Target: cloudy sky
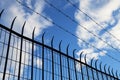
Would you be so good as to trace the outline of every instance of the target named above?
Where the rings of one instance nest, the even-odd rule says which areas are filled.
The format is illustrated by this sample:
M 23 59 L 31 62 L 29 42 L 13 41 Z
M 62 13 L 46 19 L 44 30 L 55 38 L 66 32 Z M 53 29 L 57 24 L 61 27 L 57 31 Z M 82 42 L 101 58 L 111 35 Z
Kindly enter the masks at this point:
M 21 3 L 35 11 L 36 12 L 34 12 L 27 8 L 21 5 L 15 0 L 0 0 L 0 10 L 5 9 L 4 13 L 2 16 L 2 20 L 1 18 L 0 23 L 5 25 L 9 27 L 14 17 L 17 16 L 17 18 L 14 25 L 14 30 L 18 32 L 20 32 L 20 31 L 25 20 L 27 22 L 25 28 L 24 36 L 31 37 L 31 34 L 34 27 L 36 27 L 35 34 L 36 40 L 39 41 L 41 36 L 43 32 L 46 32 L 45 39 L 45 43 L 49 45 L 52 37 L 53 36 L 55 37 L 54 46 L 57 50 L 60 40 L 62 40 L 62 51 L 64 52 L 66 51 L 66 47 L 70 42 L 70 47 L 69 54 L 72 55 L 72 51 L 73 49 L 77 49 L 76 54 L 76 58 L 79 58 L 80 52 L 81 54 L 82 50 L 84 55 L 87 54 L 87 59 L 88 63 L 93 57 L 96 61 L 98 58 L 98 61 L 111 66 L 111 68 L 114 68 L 114 70 L 119 70 L 120 72 L 119 66 L 120 68 L 120 57 L 119 59 L 120 53 L 120 19 L 120 1 L 118 0 L 68 0 L 70 1 L 64 0 L 19 0 Z M 43 16 L 47 17 L 47 21 Z M 63 28 L 61 30 L 60 26 L 61 27 Z M 38 14 L 34 13 L 37 12 Z M 55 24 L 51 23 L 54 22 Z

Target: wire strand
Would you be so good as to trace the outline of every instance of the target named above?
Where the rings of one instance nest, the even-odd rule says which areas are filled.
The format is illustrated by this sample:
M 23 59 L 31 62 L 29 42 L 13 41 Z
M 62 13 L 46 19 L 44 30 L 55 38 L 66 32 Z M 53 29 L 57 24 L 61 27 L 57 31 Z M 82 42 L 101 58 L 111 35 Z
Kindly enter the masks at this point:
M 95 37 L 102 41 L 109 46 L 115 50 L 120 53 L 120 51 L 116 48 L 114 47 L 110 44 L 101 38 L 91 31 L 87 29 L 87 28 L 76 21 L 65 13 L 56 7 L 52 4 L 50 3 L 46 0 L 44 0 L 46 3 L 55 9 L 66 17 L 73 22 L 77 24 L 83 28 L 83 29 L 87 31 Z
M 82 10 L 79 8 L 69 0 L 65 0 L 69 3 L 75 8 L 84 14 L 86 15 L 84 16 L 86 16 L 91 20 L 102 29 L 105 31 L 118 41 L 120 42 L 120 39 L 119 39 L 106 29 L 105 30 L 104 26 L 101 25 L 90 16 Z
M 16 0 L 19 4 L 29 9 L 38 15 L 42 17 L 53 24 L 54 25 L 60 29 L 66 32 L 67 33 L 68 33 L 73 36 L 87 44 L 99 51 L 103 51 L 102 50 L 98 48 L 86 41 L 77 36 L 64 28 L 52 21 L 45 16 L 41 14 L 29 7 L 23 4 L 18 0 Z M 117 59 L 108 54 L 106 54 L 108 57 L 114 60 L 119 63 L 120 63 L 120 61 Z

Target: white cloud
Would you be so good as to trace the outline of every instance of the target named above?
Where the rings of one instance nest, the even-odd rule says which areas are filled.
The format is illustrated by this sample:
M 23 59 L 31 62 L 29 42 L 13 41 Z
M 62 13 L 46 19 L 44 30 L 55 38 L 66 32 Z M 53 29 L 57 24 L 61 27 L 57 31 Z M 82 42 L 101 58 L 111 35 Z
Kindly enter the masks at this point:
M 86 13 L 90 16 L 97 22 L 105 28 L 109 25 L 106 23 L 114 24 L 116 21 L 113 15 L 112 15 L 114 10 L 115 12 L 119 7 L 120 9 L 120 1 L 118 0 L 97 0 L 97 1 L 93 3 L 94 0 L 79 0 L 80 5 L 79 6 L 79 7 L 82 11 Z M 84 49 L 82 49 L 77 53 L 78 55 L 81 51 L 85 51 L 84 55 L 85 54 L 87 54 L 87 57 L 88 63 L 93 57 L 97 59 L 101 56 L 103 56 L 108 52 L 104 49 L 110 48 L 106 43 L 100 40 L 84 29 L 80 26 L 78 25 L 76 33 L 78 37 L 84 40 L 92 45 L 93 45 L 97 48 L 104 50 L 102 51 L 96 51 L 96 49 L 92 48 L 87 44 L 86 44 L 82 41 L 78 39 L 78 42 L 79 46 L 83 48 Z M 114 46 L 117 48 L 119 48 L 116 46 L 120 45 L 118 41 L 116 40 L 106 32 L 101 35 L 100 34 L 99 36 L 100 32 L 104 29 L 102 28 L 97 25 L 84 14 L 78 10 L 77 10 L 75 14 L 75 17 L 78 22 L 79 23 L 85 27 L 87 29 L 95 34 L 99 37 L 100 37 L 105 41 Z M 120 22 L 119 21 L 115 27 L 114 25 L 112 29 L 111 27 L 110 33 L 112 33 L 115 37 L 116 35 L 116 38 L 120 39 L 120 36 L 117 34 L 120 34 L 119 28 L 120 29 L 118 26 L 120 26 Z

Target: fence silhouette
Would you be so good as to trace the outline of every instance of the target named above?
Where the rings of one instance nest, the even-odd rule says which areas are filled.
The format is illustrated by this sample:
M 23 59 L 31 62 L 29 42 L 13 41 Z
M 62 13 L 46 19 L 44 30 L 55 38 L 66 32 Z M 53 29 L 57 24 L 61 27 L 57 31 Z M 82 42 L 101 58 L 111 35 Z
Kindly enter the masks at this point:
M 21 34 L 16 32 L 17 31 L 11 30 L 13 29 L 13 25 L 15 21 L 16 17 L 15 17 L 13 21 L 12 20 L 11 28 L 9 28 L 1 24 L 0 25 L 0 80 L 120 80 L 119 78 L 120 76 L 119 76 L 117 71 L 114 73 L 113 69 L 110 70 L 110 65 L 107 69 L 105 64 L 103 67 L 101 62 L 98 65 L 98 61 L 93 61 L 93 59 L 91 60 L 91 64 L 87 64 L 86 59 L 86 55 L 84 58 L 85 62 L 82 62 L 82 52 L 80 55 L 79 59 L 76 59 L 75 57 L 75 53 L 76 49 L 73 50 L 73 56 L 70 56 L 69 53 L 69 44 L 66 49 L 66 52 L 62 53 L 61 48 L 62 41 L 60 41 L 58 50 L 53 47 L 54 37 L 51 40 L 51 44 L 50 46 L 45 44 L 44 41 L 44 39 L 45 33 L 43 33 L 41 42 L 39 42 L 34 39 L 34 35 L 35 29 L 33 31 L 32 35 L 32 39 L 27 37 L 22 34 L 24 34 L 24 30 L 25 22 L 22 28 Z M 4 11 L 3 9 L 0 13 L 0 18 Z

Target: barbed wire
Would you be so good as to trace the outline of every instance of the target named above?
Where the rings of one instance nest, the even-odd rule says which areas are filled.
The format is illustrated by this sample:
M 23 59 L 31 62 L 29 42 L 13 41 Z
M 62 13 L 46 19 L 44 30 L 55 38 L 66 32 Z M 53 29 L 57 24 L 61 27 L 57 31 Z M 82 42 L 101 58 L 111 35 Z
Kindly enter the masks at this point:
M 106 29 L 105 30 L 104 26 L 101 25 L 90 16 L 85 12 L 79 8 L 69 0 L 65 0 L 69 3 L 75 8 L 81 12 L 86 16 L 97 25 L 102 29 L 105 31 L 114 38 L 119 42 L 120 42 L 120 39 L 119 39 Z
M 42 17 L 46 20 L 48 21 L 60 29 L 73 36 L 85 43 L 89 45 L 97 50 L 101 52 L 102 50 L 96 47 L 88 42 L 77 36 L 71 32 L 61 26 L 49 19 L 44 15 L 43 15 L 40 13 L 36 11 L 28 6 L 27 6 L 18 0 L 16 0 L 20 5 L 26 7 L 27 8 L 38 15 Z M 120 60 L 117 59 L 108 54 L 106 54 L 108 57 L 114 60 L 119 63 L 120 63 Z M 59 11 L 60 11 L 60 10 L 59 9 Z

